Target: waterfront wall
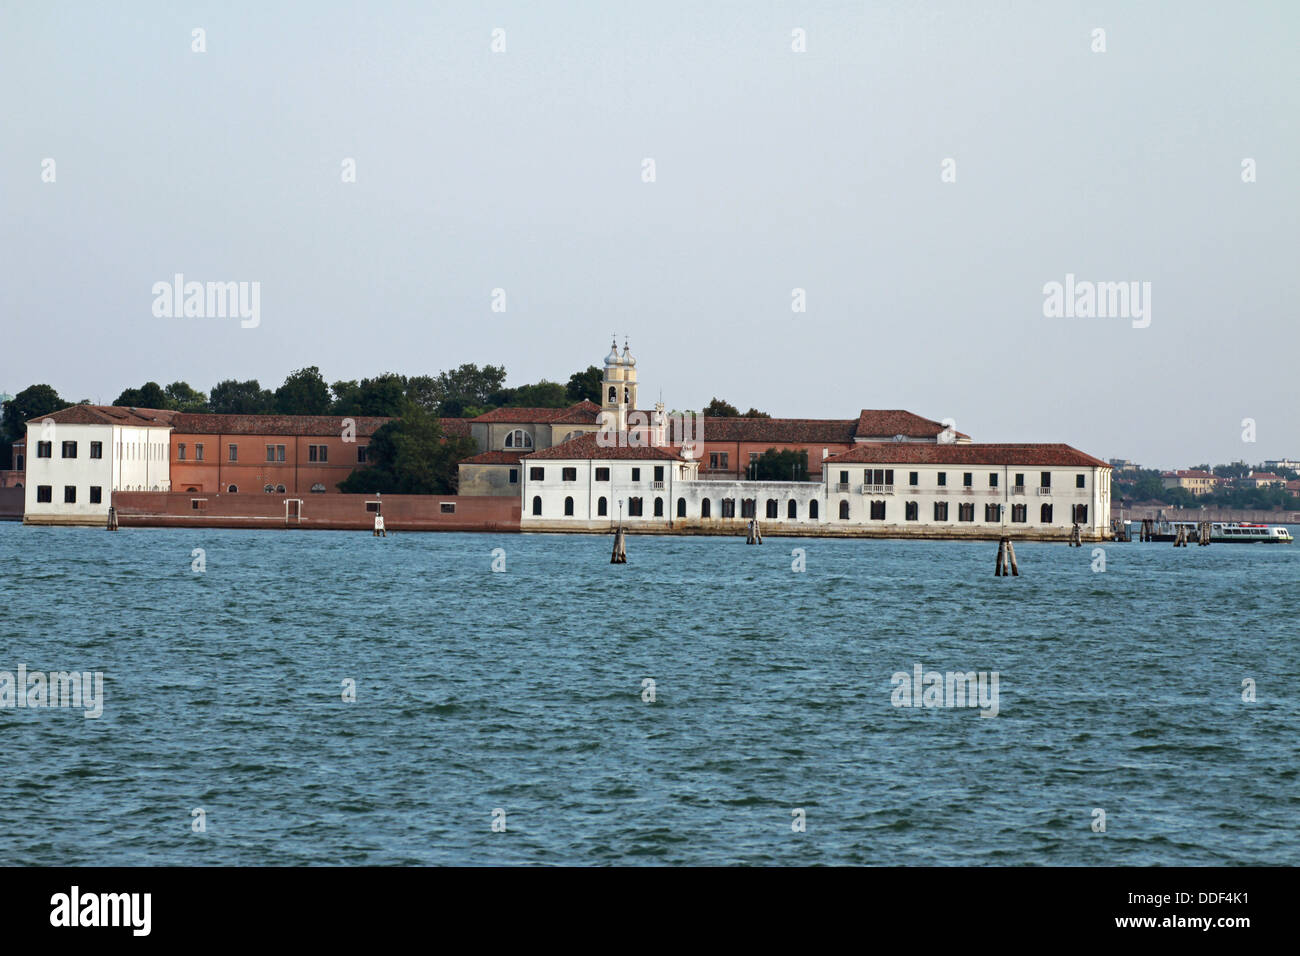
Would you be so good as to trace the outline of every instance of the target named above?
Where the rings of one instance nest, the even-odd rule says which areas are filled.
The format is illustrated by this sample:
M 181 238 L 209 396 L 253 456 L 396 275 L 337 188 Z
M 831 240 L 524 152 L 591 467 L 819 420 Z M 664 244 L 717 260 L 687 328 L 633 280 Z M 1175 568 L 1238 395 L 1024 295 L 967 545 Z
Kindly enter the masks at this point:
M 1164 518 L 1173 521 L 1198 521 L 1202 520 L 1232 522 L 1286 524 L 1300 524 L 1300 511 L 1282 510 L 1238 509 L 1214 507 L 1180 509 L 1167 506 L 1154 506 L 1121 507 L 1113 504 L 1111 512 L 1114 519 L 1140 521 L 1146 519 L 1156 519 L 1163 514 Z
M 327 494 L 296 496 L 256 494 L 208 494 L 132 492 L 115 492 L 112 499 L 121 527 L 177 527 L 286 528 L 336 530 L 372 530 L 377 506 L 389 531 L 519 531 L 520 512 L 519 498 L 494 496 L 382 495 Z
M 0 520 L 22 520 L 24 509 L 24 489 L 20 487 L 2 487 L 0 491 Z

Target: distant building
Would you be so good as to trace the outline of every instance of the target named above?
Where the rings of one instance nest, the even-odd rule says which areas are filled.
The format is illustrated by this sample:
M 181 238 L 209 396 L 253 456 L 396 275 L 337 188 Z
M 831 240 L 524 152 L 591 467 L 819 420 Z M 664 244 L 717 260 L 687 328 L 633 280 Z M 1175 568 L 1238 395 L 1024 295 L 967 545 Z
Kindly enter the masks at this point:
M 1170 471 L 1161 472 L 1162 484 L 1165 489 L 1182 488 L 1194 495 L 1203 495 L 1212 492 L 1219 483 L 1219 478 L 1208 471 L 1197 469 Z
M 1275 472 L 1283 469 L 1300 472 L 1300 460 L 1284 458 L 1276 460 L 1265 460 L 1262 464 L 1264 469 L 1271 472 Z
M 1130 460 L 1118 459 L 1109 459 L 1108 463 L 1116 473 L 1123 473 L 1136 472 L 1141 470 L 1141 466 L 1137 463 Z
M 1254 472 L 1237 480 L 1238 486 L 1251 488 L 1280 487 L 1286 485 L 1286 479 L 1270 472 Z

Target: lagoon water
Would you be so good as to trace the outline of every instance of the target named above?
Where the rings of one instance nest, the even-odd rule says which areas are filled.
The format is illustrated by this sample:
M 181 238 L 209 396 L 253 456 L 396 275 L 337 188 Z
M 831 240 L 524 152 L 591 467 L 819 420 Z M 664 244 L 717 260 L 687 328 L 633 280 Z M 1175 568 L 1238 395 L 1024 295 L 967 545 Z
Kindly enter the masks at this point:
M 10 864 L 144 864 L 1300 864 L 1300 544 L 1174 548 L 1166 544 L 1106 544 L 1104 572 L 1093 571 L 1093 546 L 1020 543 L 1021 578 L 994 579 L 995 543 L 781 539 L 629 537 L 627 566 L 610 566 L 608 537 L 274 531 L 50 529 L 0 523 L 4 620 L 0 671 L 103 671 L 104 716 L 90 720 L 74 709 L 0 709 L 0 837 Z M 926 671 L 998 671 L 1000 712 L 893 706 L 891 676 L 921 663 Z M 793 548 L 806 549 L 806 572 L 792 572 Z M 192 571 L 194 548 L 205 550 L 206 571 Z M 806 814 L 806 833 L 792 831 L 795 809 Z M 206 832 L 193 832 L 194 809 L 203 808 Z M 1242 701 L 1245 680 L 1255 681 L 1257 701 Z M 343 701 L 344 681 L 355 680 L 356 702 Z M 493 832 L 494 810 L 504 810 L 505 832 Z M 1105 832 L 1094 832 L 1095 809 L 1105 810 Z M 498 546 L 507 570 L 490 570 Z

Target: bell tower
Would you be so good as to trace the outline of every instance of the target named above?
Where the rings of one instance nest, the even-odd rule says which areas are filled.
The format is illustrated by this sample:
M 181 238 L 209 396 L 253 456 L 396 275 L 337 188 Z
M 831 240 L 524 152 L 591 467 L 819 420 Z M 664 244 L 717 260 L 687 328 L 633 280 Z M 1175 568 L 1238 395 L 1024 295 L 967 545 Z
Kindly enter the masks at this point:
M 624 390 L 623 394 L 624 402 L 627 411 L 635 411 L 637 407 L 637 384 L 636 361 L 632 356 L 625 337 L 625 343 L 622 355 L 622 361 L 624 376 Z
M 601 390 L 601 425 L 603 430 L 620 434 L 626 430 L 628 405 L 625 396 L 626 378 L 624 360 L 620 357 L 615 338 L 611 344 L 611 351 L 605 359 Z

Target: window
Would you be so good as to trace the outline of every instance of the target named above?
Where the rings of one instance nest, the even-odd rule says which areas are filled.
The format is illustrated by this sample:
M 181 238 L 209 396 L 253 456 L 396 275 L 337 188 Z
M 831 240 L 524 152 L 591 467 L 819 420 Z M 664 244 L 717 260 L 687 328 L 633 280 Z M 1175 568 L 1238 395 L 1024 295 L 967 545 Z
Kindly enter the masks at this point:
M 598 516 L 606 516 L 608 512 L 608 507 L 607 498 L 602 496 L 598 500 Z
M 986 504 L 985 507 L 984 521 L 987 522 L 997 523 L 1001 522 L 1002 518 L 1001 510 L 1002 506 L 999 504 Z
M 1076 474 L 1076 488 L 1082 489 L 1086 487 L 1086 474 Z
M 273 484 L 269 483 L 264 485 L 264 493 L 269 494 L 273 494 L 275 489 Z
M 864 483 L 878 485 L 893 485 L 894 475 L 892 469 L 864 469 Z
M 89 490 L 89 501 L 93 504 L 98 504 L 102 503 L 102 486 L 91 486 Z
M 1052 511 L 1053 509 L 1051 504 L 1043 504 L 1040 509 L 1040 523 L 1047 524 L 1052 523 Z
M 963 487 L 973 487 L 973 473 L 963 473 Z
M 989 488 L 998 488 L 998 481 L 999 477 L 997 473 L 989 473 Z
M 654 470 L 653 472 L 654 476 L 653 480 L 657 482 L 662 482 L 664 479 L 664 466 L 654 466 Z
M 849 481 L 849 472 L 846 470 L 841 470 L 839 474 L 839 484 L 843 485 L 847 485 Z
M 562 481 L 569 482 L 576 482 L 577 478 L 577 467 L 564 467 L 562 470 Z
M 380 502 L 376 501 L 370 501 L 365 503 L 366 511 L 369 513 L 373 513 L 378 514 L 380 511 Z
M 328 445 L 309 445 L 309 462 L 318 462 L 323 463 L 328 461 Z
M 283 484 L 278 484 L 276 487 L 276 492 L 280 494 L 286 493 L 286 486 Z
M 797 511 L 797 502 L 793 499 L 789 499 L 787 507 L 787 518 L 793 520 L 797 519 L 798 516 Z
M 228 493 L 234 494 L 238 492 L 238 486 L 233 484 L 228 486 Z
M 1051 473 L 1045 471 L 1041 473 L 1041 477 L 1040 486 L 1044 488 L 1051 488 Z
M 25 471 L 25 456 L 20 453 L 16 453 L 15 458 L 15 469 L 18 471 Z
M 102 459 L 103 455 L 103 443 L 100 441 L 92 441 L 90 444 L 90 453 L 89 457 L 92 459 Z
M 870 520 L 885 520 L 886 514 L 886 502 L 882 500 L 878 501 L 872 501 L 870 504 Z
M 707 497 L 701 500 L 701 518 L 711 518 L 711 502 Z
M 839 518 L 842 520 L 848 520 L 849 516 L 849 502 L 846 500 L 841 500 L 839 504 Z
M 1025 481 L 1025 477 L 1023 473 L 1017 473 L 1015 476 L 1015 481 L 1014 483 L 1016 487 L 1024 488 Z
M 811 520 L 816 520 L 819 515 L 819 506 L 817 500 L 814 499 L 809 502 L 808 515 Z
M 39 485 L 37 488 L 37 501 L 40 503 L 52 503 L 52 487 L 48 485 Z
M 919 473 L 915 471 L 911 471 L 909 474 L 909 486 L 917 486 L 919 483 Z
M 676 516 L 679 518 L 686 518 L 686 502 L 684 498 L 679 498 L 677 502 L 676 511 Z
M 937 472 L 937 482 L 938 486 L 942 487 L 946 486 L 946 472 Z
M 564 505 L 564 516 L 574 516 L 574 499 L 570 496 L 565 498 Z
M 1027 506 L 1024 504 L 1014 504 L 1011 509 L 1011 521 L 1014 523 L 1025 523 L 1027 520 Z
M 639 497 L 628 498 L 628 516 L 643 516 L 643 499 Z
M 959 511 L 958 518 L 959 522 L 974 522 L 974 504 L 970 502 L 959 503 Z
M 445 514 L 454 514 L 456 510 L 456 504 L 453 502 L 440 502 L 440 513 Z
M 535 516 L 542 516 L 542 502 L 540 496 L 534 496 L 532 503 L 532 514 Z
M 735 499 L 726 498 L 721 500 L 721 517 L 726 518 L 735 518 Z
M 756 500 L 747 498 L 741 500 L 741 518 L 751 518 L 756 517 Z
M 195 461 L 204 461 L 204 443 L 196 443 L 195 448 Z
M 228 444 L 228 460 L 235 463 L 238 459 L 238 448 L 236 444 Z M 268 460 L 275 460 L 271 455 L 271 450 L 272 446 L 268 446 Z
M 46 441 L 37 441 L 37 458 L 48 458 L 52 457 L 52 452 L 51 450 L 52 442 Z
M 917 502 L 913 501 L 905 502 L 905 521 L 915 521 L 919 520 L 919 507 Z
M 533 447 L 533 442 L 530 434 L 522 429 L 517 429 L 507 434 L 505 441 L 505 448 L 529 448 Z
M 177 447 L 177 458 L 180 462 L 186 460 L 186 443 L 179 443 Z
M 1087 524 L 1088 505 L 1084 504 L 1078 504 L 1073 507 L 1072 521 L 1082 524 Z
M 64 503 L 76 503 L 77 498 L 75 486 L 64 486 Z
M 948 502 L 934 502 L 934 521 L 948 521 Z
M 77 441 L 62 441 L 61 457 L 65 459 L 73 458 L 77 458 Z
M 610 481 L 610 469 L 607 467 L 597 467 L 595 470 L 595 481 L 601 481 L 606 482 Z
M 206 510 L 206 499 L 191 499 L 191 504 L 192 510 Z
M 719 453 L 720 468 L 726 470 L 729 466 L 729 457 L 728 453 Z
M 631 480 L 635 482 L 640 480 L 640 467 L 633 467 L 631 470 Z
M 769 519 L 776 519 L 779 515 L 779 507 L 778 502 L 774 499 L 768 499 L 765 508 L 765 516 Z
M 656 497 L 654 504 L 654 517 L 664 517 L 664 503 L 662 497 Z
M 310 491 L 312 493 L 326 493 L 326 486 L 322 483 L 315 483 L 311 486 Z
M 712 470 L 719 468 L 719 455 L 716 453 L 710 453 L 709 460 L 709 468 Z
M 544 468 L 540 467 L 530 467 L 529 472 L 529 481 L 544 481 Z
M 518 484 L 518 479 L 519 469 L 515 468 L 509 468 L 508 482 L 512 484 Z
M 617 396 L 616 387 L 610 385 L 608 392 L 607 404 L 617 404 Z

